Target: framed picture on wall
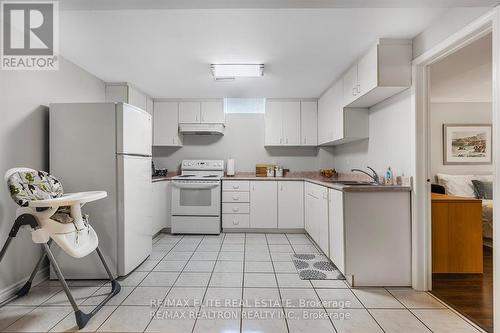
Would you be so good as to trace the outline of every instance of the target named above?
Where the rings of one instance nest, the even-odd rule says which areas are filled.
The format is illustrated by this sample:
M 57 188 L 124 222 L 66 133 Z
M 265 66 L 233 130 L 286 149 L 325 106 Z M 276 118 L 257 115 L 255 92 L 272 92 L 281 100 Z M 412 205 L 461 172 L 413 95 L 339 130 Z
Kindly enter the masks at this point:
M 492 128 L 491 124 L 443 124 L 443 140 L 444 164 L 454 165 L 492 164 Z

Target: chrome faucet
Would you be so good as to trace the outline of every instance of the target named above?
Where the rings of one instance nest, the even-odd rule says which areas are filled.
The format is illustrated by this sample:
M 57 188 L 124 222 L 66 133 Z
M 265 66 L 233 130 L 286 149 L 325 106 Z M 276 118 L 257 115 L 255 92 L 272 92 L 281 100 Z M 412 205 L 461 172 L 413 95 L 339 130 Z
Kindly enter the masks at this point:
M 375 170 L 369 166 L 367 166 L 368 169 L 372 171 L 373 174 L 369 174 L 369 173 L 363 170 L 359 169 L 351 169 L 351 172 L 360 172 L 367 175 L 368 176 L 376 183 L 379 184 L 379 176 Z

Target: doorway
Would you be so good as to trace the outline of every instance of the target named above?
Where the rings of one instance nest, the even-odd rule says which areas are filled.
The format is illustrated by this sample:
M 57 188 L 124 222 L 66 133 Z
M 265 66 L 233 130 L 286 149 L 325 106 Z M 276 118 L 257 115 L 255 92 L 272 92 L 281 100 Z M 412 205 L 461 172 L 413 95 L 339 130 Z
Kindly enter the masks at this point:
M 431 185 L 431 203 L 432 293 L 469 319 L 488 332 L 493 332 L 493 207 L 492 110 L 492 36 L 491 32 L 433 63 L 428 68 L 429 165 L 428 169 Z

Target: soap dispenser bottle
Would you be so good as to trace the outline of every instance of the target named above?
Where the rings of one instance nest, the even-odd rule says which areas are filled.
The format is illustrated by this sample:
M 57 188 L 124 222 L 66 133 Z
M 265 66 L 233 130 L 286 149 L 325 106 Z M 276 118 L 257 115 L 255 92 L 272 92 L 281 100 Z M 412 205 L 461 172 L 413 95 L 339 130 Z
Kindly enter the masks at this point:
M 386 172 L 386 176 L 385 179 L 386 185 L 393 185 L 393 173 L 390 166 L 389 166 Z

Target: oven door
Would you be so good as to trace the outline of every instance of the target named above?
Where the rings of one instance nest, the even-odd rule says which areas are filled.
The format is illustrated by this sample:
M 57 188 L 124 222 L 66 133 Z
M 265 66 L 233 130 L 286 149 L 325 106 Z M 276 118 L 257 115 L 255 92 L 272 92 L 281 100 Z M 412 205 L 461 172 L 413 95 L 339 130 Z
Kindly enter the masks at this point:
M 186 181 L 173 180 L 172 183 L 172 215 L 177 216 L 220 216 L 221 189 L 220 181 L 213 182 L 207 181 L 198 181 L 194 180 Z

